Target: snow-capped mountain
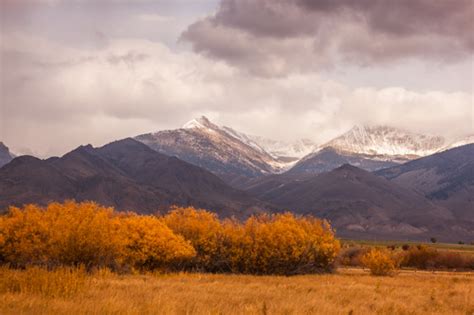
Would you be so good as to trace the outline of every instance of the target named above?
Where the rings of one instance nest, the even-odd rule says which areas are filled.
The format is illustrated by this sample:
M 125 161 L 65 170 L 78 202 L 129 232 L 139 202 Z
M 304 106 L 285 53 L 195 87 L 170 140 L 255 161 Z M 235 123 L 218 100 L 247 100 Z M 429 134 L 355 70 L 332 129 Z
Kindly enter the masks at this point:
M 469 135 L 460 139 L 455 140 L 455 141 L 450 143 L 448 146 L 444 147 L 441 151 L 443 151 L 458 147 L 463 146 L 469 144 L 473 144 L 474 142 L 474 133 L 473 135 Z
M 309 139 L 302 139 L 294 141 L 280 141 L 267 138 L 259 136 L 249 136 L 252 141 L 276 158 L 283 159 L 290 161 L 296 161 L 309 154 L 317 149 L 317 144 L 313 141 Z
M 181 129 L 163 131 L 137 136 L 137 140 L 142 142 L 158 152 L 177 157 L 183 160 L 202 167 L 230 181 L 240 177 L 254 177 L 283 171 L 286 165 L 272 156 L 247 136 L 228 127 L 219 127 L 204 116 L 187 122 Z
M 289 170 L 289 174 L 315 174 L 332 170 L 345 163 L 349 163 L 369 171 L 374 171 L 465 144 L 474 142 L 474 135 L 450 143 L 442 136 L 419 134 L 387 126 L 357 126 L 321 146 L 317 146 L 315 142 L 305 139 L 292 142 L 288 141 L 280 141 L 243 133 L 229 127 L 216 125 L 204 116 L 188 122 L 178 129 L 161 131 L 142 135 L 135 138 L 158 152 L 177 157 L 183 160 L 202 167 L 216 174 L 231 183 L 240 180 L 271 174 L 281 173 Z
M 321 146 L 320 148 L 324 148 L 331 147 L 340 152 L 363 155 L 374 159 L 392 161 L 405 161 L 435 153 L 446 147 L 447 143 L 446 139 L 440 136 L 432 135 L 419 134 L 387 126 L 355 126 L 349 131 Z
M 433 154 L 446 149 L 448 144 L 445 138 L 440 136 L 419 134 L 387 126 L 355 126 L 345 133 L 322 145 L 313 152 L 304 157 L 289 170 L 289 174 L 316 174 L 329 171 L 338 167 L 346 163 L 356 166 L 368 171 L 374 171 L 409 161 L 418 158 Z M 463 145 L 461 141 L 455 145 Z

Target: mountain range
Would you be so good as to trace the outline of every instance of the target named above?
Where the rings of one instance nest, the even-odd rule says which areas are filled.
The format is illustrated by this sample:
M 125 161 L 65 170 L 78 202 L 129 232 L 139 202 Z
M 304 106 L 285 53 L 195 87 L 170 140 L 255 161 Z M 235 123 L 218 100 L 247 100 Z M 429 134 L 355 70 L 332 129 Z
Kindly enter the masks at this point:
M 203 116 L 192 120 L 179 129 L 159 131 L 138 136 L 134 139 L 142 142 L 159 152 L 176 157 L 204 168 L 219 176 L 232 186 L 239 187 L 256 178 L 271 174 L 278 174 L 288 171 L 295 174 L 318 174 L 329 171 L 347 163 L 369 171 L 373 171 L 397 165 L 402 163 L 474 141 L 474 135 L 451 142 L 440 136 L 419 134 L 387 126 L 355 126 L 343 134 L 325 143 L 319 145 L 309 139 L 302 139 L 291 142 L 279 141 L 246 134 L 225 126 L 219 126 Z
M 83 200 L 93 200 L 108 206 L 113 206 L 120 210 L 134 210 L 141 213 L 150 213 L 166 210 L 173 205 L 190 206 L 209 209 L 223 216 L 234 216 L 242 218 L 252 213 L 265 210 L 265 204 L 257 200 L 246 193 L 230 187 L 215 175 L 203 169 L 178 159 L 161 154 L 141 143 L 132 139 L 123 139 L 98 148 L 90 146 L 81 146 L 59 158 L 55 157 L 44 160 L 29 156 L 18 157 L 0 169 L 0 209 L 5 210 L 8 206 L 32 203 L 45 204 L 51 201 L 60 201 L 68 199 Z
M 454 241 L 465 238 L 470 239 L 474 237 L 474 220 L 468 220 L 474 212 L 467 199 L 461 202 L 464 206 L 458 212 L 442 203 L 427 198 L 412 187 L 406 187 L 383 177 L 350 165 L 346 164 L 334 170 L 316 175 L 301 177 L 287 174 L 273 175 L 254 182 L 245 190 L 262 200 L 272 203 L 290 211 L 303 214 L 309 214 L 330 220 L 331 224 L 335 227 L 339 236 L 351 238 L 416 239 L 427 239 L 431 236 L 435 236 L 440 239 Z
M 410 188 L 415 191 L 423 195 L 428 199 L 451 210 L 458 218 L 474 222 L 474 144 L 469 144 L 419 159 L 394 167 L 378 171 L 376 174 L 384 177 L 401 186 Z
M 9 206 L 30 203 L 46 204 L 51 201 L 61 201 L 66 199 L 91 200 L 123 210 L 133 210 L 141 213 L 166 212 L 172 205 L 189 206 L 208 209 L 223 217 L 244 218 L 254 213 L 290 211 L 300 214 L 310 214 L 330 220 L 339 236 L 353 238 L 414 239 L 425 240 L 433 236 L 445 241 L 472 241 L 474 234 L 474 144 L 470 144 L 474 136 L 450 142 L 441 137 L 415 134 L 388 127 L 355 127 L 339 137 L 319 146 L 310 140 L 299 140 L 292 143 L 272 140 L 245 134 L 228 127 L 218 126 L 202 116 L 185 124 L 182 128 L 151 133 L 113 142 L 102 147 L 81 146 L 62 156 L 43 160 L 30 156 L 19 156 L 0 168 L 0 212 Z

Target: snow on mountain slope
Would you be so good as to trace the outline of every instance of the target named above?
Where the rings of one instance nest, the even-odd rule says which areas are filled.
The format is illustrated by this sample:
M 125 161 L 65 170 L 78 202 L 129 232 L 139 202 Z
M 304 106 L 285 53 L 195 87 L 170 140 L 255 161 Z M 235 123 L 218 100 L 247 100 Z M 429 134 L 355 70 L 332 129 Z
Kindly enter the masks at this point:
M 254 143 L 245 135 L 237 132 L 227 127 L 220 127 L 210 121 L 205 117 L 194 119 L 187 123 L 181 129 L 160 131 L 155 133 L 141 135 L 135 138 L 144 143 L 153 149 L 159 152 L 176 157 L 209 170 L 214 173 L 226 179 L 230 180 L 240 177 L 252 177 L 284 171 L 284 164 L 273 157 L 264 150 Z
M 419 134 L 385 126 L 356 126 L 347 132 L 318 147 L 312 140 L 302 139 L 294 142 L 286 141 L 279 141 L 243 133 L 229 127 L 216 125 L 204 116 L 187 122 L 182 128 L 174 130 L 166 130 L 139 136 L 135 138 L 159 152 L 174 156 L 209 170 L 227 180 L 234 180 L 257 177 L 262 175 L 280 173 L 284 172 L 293 167 L 298 169 L 301 173 L 318 173 L 328 171 L 345 163 L 349 163 L 370 171 L 376 170 L 425 156 L 457 146 L 474 142 L 474 135 L 454 142 L 448 142 L 444 137 Z
M 474 133 L 473 135 L 469 135 L 463 138 L 457 140 L 449 144 L 449 145 L 445 147 L 440 151 L 443 151 L 458 147 L 469 144 L 473 144 L 474 142 Z
M 317 148 L 317 144 L 311 140 L 307 139 L 301 139 L 294 141 L 280 141 L 258 136 L 249 136 L 252 141 L 257 144 L 273 156 L 279 158 L 289 158 L 297 160 L 307 155 L 312 152 Z
M 359 154 L 382 160 L 398 160 L 402 161 L 433 154 L 445 147 L 447 143 L 446 139 L 440 136 L 424 135 L 398 129 L 386 126 L 354 126 L 351 130 L 321 146 L 321 148 L 331 147 L 339 151 L 343 152 Z

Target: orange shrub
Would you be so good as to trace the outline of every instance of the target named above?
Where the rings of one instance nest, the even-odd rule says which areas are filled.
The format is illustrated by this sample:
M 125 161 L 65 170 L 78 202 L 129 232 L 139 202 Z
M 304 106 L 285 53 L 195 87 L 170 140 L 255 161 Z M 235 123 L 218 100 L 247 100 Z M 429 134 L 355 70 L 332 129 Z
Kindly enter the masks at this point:
M 77 203 L 70 201 L 63 203 L 52 203 L 43 208 L 33 205 L 26 206 L 22 209 L 12 207 L 8 214 L 0 217 L 0 262 L 16 267 L 35 265 L 50 267 L 84 265 L 87 269 L 107 267 L 117 270 L 136 268 L 141 270 L 160 269 L 176 269 L 263 274 L 292 274 L 327 271 L 332 269 L 340 248 L 340 244 L 327 222 L 310 217 L 296 217 L 292 214 L 264 215 L 249 218 L 245 223 L 234 220 L 221 221 L 211 212 L 189 208 L 175 208 L 163 217 L 115 213 L 112 208 L 102 207 L 92 202 Z
M 23 209 L 11 208 L 8 214 L 0 218 L 0 252 L 5 262 L 18 266 L 37 265 L 55 266 L 60 265 L 84 265 L 88 267 L 97 266 L 110 266 L 115 264 L 121 253 L 121 239 L 119 222 L 113 218 L 113 209 L 101 207 L 93 202 L 77 203 L 70 201 L 62 204 L 56 203 L 50 203 L 45 209 L 34 205 L 26 205 Z
M 459 269 L 463 270 L 474 269 L 474 255 L 467 253 L 454 252 L 446 250 L 439 251 L 435 249 L 427 247 L 426 245 L 419 245 L 410 248 L 403 256 L 402 261 L 402 266 L 420 269 Z
M 195 252 L 191 245 L 180 236 L 176 235 L 158 218 L 149 216 L 127 215 L 116 215 L 112 208 L 102 207 L 92 202 L 75 203 L 71 200 L 62 204 L 52 202 L 45 209 L 31 204 L 21 209 L 12 207 L 6 216 L 0 217 L 0 256 L 4 262 L 13 266 L 24 267 L 31 265 L 42 265 L 47 267 L 84 265 L 88 268 L 110 267 L 115 269 L 127 266 L 141 268 L 174 267 L 183 261 L 194 256 Z
M 401 264 L 405 267 L 413 267 L 419 269 L 427 269 L 433 267 L 435 263 L 434 261 L 437 255 L 437 251 L 428 247 L 424 245 L 420 245 L 416 246 L 413 246 L 408 249 L 403 257 Z
M 343 266 L 351 266 L 353 267 L 358 266 L 362 266 L 361 259 L 367 252 L 370 249 L 366 248 L 357 246 L 351 246 L 353 247 L 344 248 L 341 252 L 338 258 L 338 263 Z
M 364 267 L 369 268 L 372 275 L 381 276 L 392 275 L 398 266 L 396 260 L 389 251 L 385 249 L 373 248 L 362 256 L 361 261 Z
M 248 219 L 244 226 L 246 246 L 240 246 L 247 249 L 242 258 L 244 268 L 243 272 L 261 274 L 292 274 L 331 270 L 340 248 L 340 244 L 335 238 L 327 223 L 310 217 L 298 218 L 291 214 L 287 213 L 271 216 L 265 215 Z
M 293 274 L 306 272 L 327 271 L 332 268 L 340 248 L 339 241 L 335 239 L 334 233 L 326 222 L 309 217 L 303 218 L 296 218 L 293 214 L 265 215 L 250 218 L 243 224 L 234 220 L 227 220 L 221 223 L 214 214 L 201 210 L 196 210 L 192 208 L 177 208 L 165 217 L 165 222 L 177 233 L 182 235 L 192 243 L 197 252 L 195 266 L 206 271 L 219 272 L 231 272 L 261 274 Z
M 125 238 L 125 260 L 131 265 L 140 269 L 151 269 L 172 267 L 176 269 L 182 264 L 195 256 L 195 249 L 181 236 L 176 234 L 157 217 L 149 216 L 130 215 L 121 219 L 122 225 L 122 232 Z
M 197 210 L 191 207 L 185 208 L 179 208 L 175 207 L 164 217 L 164 221 L 171 229 L 175 233 L 182 236 L 192 244 L 196 252 L 196 256 L 187 266 L 195 269 L 199 269 L 211 271 L 215 271 L 217 267 L 216 264 L 218 253 L 220 249 L 220 245 L 222 234 L 222 226 L 216 214 L 203 210 Z

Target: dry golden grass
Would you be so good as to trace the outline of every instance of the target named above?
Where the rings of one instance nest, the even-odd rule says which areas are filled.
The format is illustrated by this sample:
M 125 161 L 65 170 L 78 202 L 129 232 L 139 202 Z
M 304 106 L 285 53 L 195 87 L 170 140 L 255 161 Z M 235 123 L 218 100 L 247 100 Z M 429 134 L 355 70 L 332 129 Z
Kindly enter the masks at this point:
M 84 271 L 67 269 L 51 272 L 38 269 L 23 271 L 0 268 L 0 314 L 271 314 L 465 314 L 474 314 L 474 273 L 422 272 L 403 271 L 395 277 L 375 277 L 362 270 L 340 269 L 337 274 L 298 276 L 291 277 L 269 276 L 217 275 L 206 274 L 130 275 L 121 276 L 107 272 L 85 275 Z

